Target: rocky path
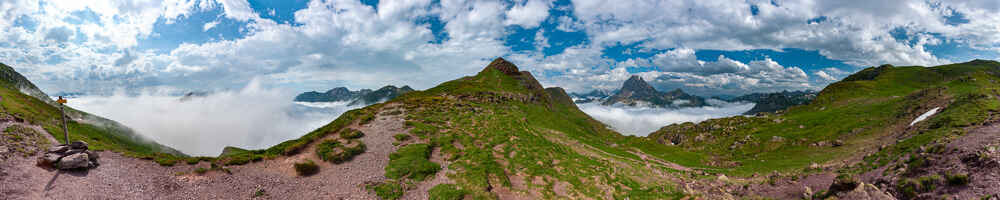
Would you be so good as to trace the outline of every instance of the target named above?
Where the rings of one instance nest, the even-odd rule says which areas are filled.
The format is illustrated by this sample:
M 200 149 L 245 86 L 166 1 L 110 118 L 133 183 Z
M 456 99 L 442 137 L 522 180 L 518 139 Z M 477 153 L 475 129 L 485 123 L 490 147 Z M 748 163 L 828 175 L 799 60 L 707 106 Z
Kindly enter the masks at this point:
M 151 161 L 122 156 L 121 154 L 107 151 L 99 152 L 101 165 L 88 171 L 63 171 L 46 169 L 35 166 L 36 157 L 24 157 L 16 156 L 0 161 L 0 199 L 378 199 L 363 188 L 367 184 L 384 180 L 384 168 L 388 162 L 388 155 L 396 150 L 393 135 L 405 131 L 402 115 L 380 115 L 368 125 L 354 125 L 350 127 L 363 131 L 366 135 L 360 139 L 368 147 L 366 151 L 349 162 L 337 165 L 323 162 L 315 155 L 312 147 L 295 156 L 262 161 L 241 166 L 229 166 L 232 175 L 218 170 L 199 175 L 191 172 L 198 168 L 209 168 L 208 163 L 204 162 L 194 165 L 188 165 L 182 162 L 172 167 L 163 167 Z M 292 164 L 303 159 L 311 159 L 321 165 L 320 173 L 307 177 L 298 177 L 292 168 Z M 422 198 L 419 194 L 410 198 Z

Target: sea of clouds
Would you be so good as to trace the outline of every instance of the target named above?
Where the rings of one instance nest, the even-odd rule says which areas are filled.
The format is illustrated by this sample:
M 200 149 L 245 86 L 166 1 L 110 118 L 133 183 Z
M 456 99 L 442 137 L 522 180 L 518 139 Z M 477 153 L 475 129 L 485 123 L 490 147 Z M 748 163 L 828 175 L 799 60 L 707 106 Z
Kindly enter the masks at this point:
M 720 101 L 712 99 L 708 101 L 711 106 L 683 108 L 664 108 L 642 107 L 616 106 L 605 106 L 597 102 L 577 104 L 580 109 L 595 119 L 604 123 L 620 133 L 627 135 L 645 136 L 652 132 L 657 130 L 662 127 L 670 124 L 688 122 L 700 122 L 708 119 L 740 115 L 745 112 L 750 110 L 754 105 L 753 103 L 744 103 L 740 102 L 734 103 Z
M 70 99 L 68 105 L 75 108 L 120 122 L 159 143 L 172 147 L 190 155 L 205 156 L 218 156 L 224 147 L 233 146 L 248 149 L 266 148 L 284 141 L 297 138 L 330 122 L 348 110 L 358 108 L 362 106 L 347 106 L 348 102 L 314 103 L 292 102 L 295 93 L 282 90 L 262 88 L 255 80 L 240 90 L 212 92 L 205 96 L 195 97 L 182 101 L 181 96 L 164 91 L 144 91 L 137 95 L 127 95 L 123 93 L 107 96 L 82 96 Z

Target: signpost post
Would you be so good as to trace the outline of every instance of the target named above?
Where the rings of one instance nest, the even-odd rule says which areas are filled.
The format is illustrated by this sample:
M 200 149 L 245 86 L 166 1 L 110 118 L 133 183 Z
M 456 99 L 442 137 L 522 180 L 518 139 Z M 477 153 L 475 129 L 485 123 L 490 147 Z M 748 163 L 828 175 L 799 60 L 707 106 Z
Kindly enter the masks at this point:
M 59 96 L 57 101 L 60 105 L 60 109 L 62 117 L 62 121 L 63 125 L 65 142 L 66 145 L 69 145 L 70 143 L 68 136 L 68 130 L 66 122 L 66 117 L 64 109 L 65 105 L 64 104 L 68 101 L 61 96 Z

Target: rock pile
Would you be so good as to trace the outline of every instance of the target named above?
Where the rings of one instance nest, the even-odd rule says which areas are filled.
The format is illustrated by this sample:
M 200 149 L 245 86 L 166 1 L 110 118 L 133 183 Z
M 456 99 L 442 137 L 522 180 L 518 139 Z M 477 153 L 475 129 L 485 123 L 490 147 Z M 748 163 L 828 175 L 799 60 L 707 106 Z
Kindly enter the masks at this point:
M 88 150 L 88 144 L 82 141 L 75 141 L 68 145 L 62 144 L 51 147 L 43 156 L 38 159 L 38 166 L 46 166 L 53 167 L 64 170 L 75 169 L 87 169 L 95 167 L 99 165 L 98 160 L 99 157 L 97 153 Z

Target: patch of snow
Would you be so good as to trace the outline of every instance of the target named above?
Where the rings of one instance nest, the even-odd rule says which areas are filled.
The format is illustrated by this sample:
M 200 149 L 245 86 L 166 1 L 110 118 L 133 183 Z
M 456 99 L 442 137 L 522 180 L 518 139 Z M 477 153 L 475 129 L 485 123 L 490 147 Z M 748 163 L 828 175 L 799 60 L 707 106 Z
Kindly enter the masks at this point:
M 910 123 L 909 126 L 912 126 L 917 123 L 921 121 L 925 120 L 929 117 L 935 114 L 939 111 L 940 107 L 936 107 L 926 112 L 919 116 Z

